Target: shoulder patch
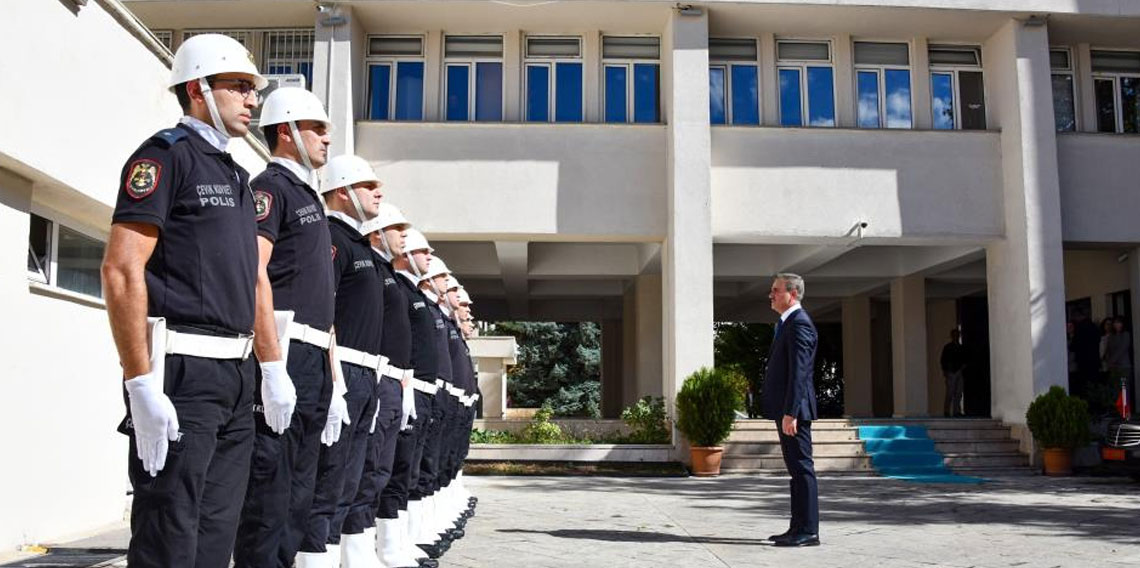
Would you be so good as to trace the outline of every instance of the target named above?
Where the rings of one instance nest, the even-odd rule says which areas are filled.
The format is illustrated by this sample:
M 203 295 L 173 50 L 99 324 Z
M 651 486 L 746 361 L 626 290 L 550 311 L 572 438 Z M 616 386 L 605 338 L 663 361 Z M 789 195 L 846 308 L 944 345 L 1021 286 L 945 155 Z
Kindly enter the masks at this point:
M 124 191 L 132 198 L 138 200 L 148 196 L 156 189 L 162 173 L 162 165 L 157 161 L 150 159 L 138 159 L 130 164 L 124 185 Z
M 159 131 L 152 137 L 161 142 L 164 146 L 168 148 L 187 137 L 187 132 L 180 128 L 170 128 Z
M 259 222 L 267 218 L 271 210 L 273 200 L 273 196 L 265 191 L 258 190 L 254 192 L 254 200 L 256 219 Z

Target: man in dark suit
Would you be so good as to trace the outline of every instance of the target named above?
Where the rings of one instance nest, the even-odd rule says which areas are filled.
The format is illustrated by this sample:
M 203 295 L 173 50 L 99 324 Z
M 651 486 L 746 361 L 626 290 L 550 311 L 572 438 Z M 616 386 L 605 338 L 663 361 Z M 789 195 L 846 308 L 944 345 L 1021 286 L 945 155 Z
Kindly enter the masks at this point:
M 812 455 L 811 421 L 817 418 L 816 399 L 813 382 L 814 361 L 817 347 L 817 332 L 811 319 L 799 305 L 805 291 L 803 279 L 796 274 L 782 273 L 775 277 L 769 295 L 772 309 L 780 315 L 770 349 L 763 389 L 763 408 L 765 416 L 776 421 L 782 452 L 790 478 L 792 520 L 786 533 L 769 537 L 775 546 L 819 546 L 818 488 Z

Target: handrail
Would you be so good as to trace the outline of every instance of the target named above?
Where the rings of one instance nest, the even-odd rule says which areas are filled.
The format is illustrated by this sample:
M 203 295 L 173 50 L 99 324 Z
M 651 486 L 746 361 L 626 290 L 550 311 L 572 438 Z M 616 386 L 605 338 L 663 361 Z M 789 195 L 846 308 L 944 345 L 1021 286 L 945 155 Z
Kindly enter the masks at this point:
M 174 59 L 174 55 L 133 12 L 128 9 L 118 0 L 97 0 L 100 6 L 114 19 L 146 47 L 168 68 L 172 66 Z M 259 157 L 268 162 L 271 156 L 267 148 L 256 138 L 251 133 L 247 133 L 243 139 Z

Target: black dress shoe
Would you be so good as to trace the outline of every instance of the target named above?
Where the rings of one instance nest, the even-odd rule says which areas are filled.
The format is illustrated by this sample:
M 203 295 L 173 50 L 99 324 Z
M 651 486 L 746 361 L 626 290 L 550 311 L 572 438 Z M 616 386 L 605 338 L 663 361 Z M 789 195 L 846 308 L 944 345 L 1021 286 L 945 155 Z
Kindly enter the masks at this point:
M 422 550 L 428 555 L 430 559 L 437 559 L 444 554 L 444 550 L 440 544 L 433 544 L 427 545 L 423 544 L 419 544 L 418 547 Z
M 419 560 L 419 568 L 438 568 L 439 564 L 437 560 L 429 558 L 423 558 Z
M 783 533 L 776 535 L 769 536 L 767 540 L 774 542 L 787 539 L 795 535 L 797 531 L 793 529 L 789 529 Z
M 808 533 L 800 533 L 780 540 L 776 540 L 774 545 L 778 547 L 797 547 L 816 546 L 820 545 L 818 534 Z

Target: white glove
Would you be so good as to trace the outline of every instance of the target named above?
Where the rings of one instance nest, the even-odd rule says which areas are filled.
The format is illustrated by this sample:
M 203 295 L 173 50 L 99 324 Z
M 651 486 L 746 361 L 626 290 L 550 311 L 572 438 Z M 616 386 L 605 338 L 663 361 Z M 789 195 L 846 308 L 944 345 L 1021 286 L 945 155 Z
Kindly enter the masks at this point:
M 262 376 L 261 391 L 264 416 L 266 423 L 274 433 L 281 434 L 288 429 L 297 400 L 296 390 L 287 372 L 285 360 L 260 363 Z
M 375 428 L 377 423 L 380 406 L 378 401 L 372 418 L 370 427 L 369 434 L 373 434 L 375 432 Z
M 163 386 L 151 372 L 134 378 L 124 383 L 129 396 L 131 416 L 138 456 L 146 470 L 154 477 L 164 468 L 168 450 L 168 442 L 177 440 L 179 436 L 179 425 L 175 408 L 168 396 L 163 391 Z
M 347 425 L 351 423 L 346 400 L 344 397 L 346 390 L 343 380 L 334 381 L 334 389 L 330 404 L 326 421 L 321 437 L 321 442 L 330 447 L 338 441 L 341 435 L 343 425 Z
M 414 390 L 410 380 L 402 382 L 401 401 L 401 423 L 400 430 L 402 431 L 407 429 L 411 420 L 414 420 L 417 416 L 415 405 L 415 399 Z

